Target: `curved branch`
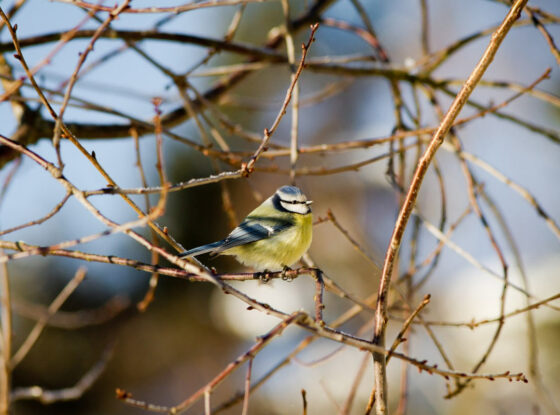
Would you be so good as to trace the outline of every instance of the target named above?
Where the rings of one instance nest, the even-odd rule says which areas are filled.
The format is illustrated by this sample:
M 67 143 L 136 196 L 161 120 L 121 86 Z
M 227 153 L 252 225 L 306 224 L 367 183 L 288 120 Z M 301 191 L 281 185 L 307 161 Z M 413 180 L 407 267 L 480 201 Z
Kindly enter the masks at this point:
M 517 0 L 511 7 L 509 12 L 500 26 L 493 34 L 491 40 L 482 57 L 457 95 L 418 163 L 405 199 L 397 219 L 386 254 L 379 287 L 375 318 L 375 326 L 373 340 L 374 344 L 385 347 L 385 334 L 388 321 L 387 308 L 387 299 L 389 286 L 397 256 L 408 221 L 413 211 L 421 185 L 431 162 L 452 126 L 453 122 L 458 115 L 476 86 L 491 63 L 503 40 L 520 14 L 528 0 Z M 376 415 L 387 414 L 386 356 L 373 352 L 376 393 Z

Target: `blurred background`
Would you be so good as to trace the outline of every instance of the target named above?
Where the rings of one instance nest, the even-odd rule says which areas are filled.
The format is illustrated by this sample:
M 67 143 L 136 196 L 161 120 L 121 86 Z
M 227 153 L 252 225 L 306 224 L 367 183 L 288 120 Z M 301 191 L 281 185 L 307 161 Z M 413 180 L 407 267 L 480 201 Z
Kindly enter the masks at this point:
M 200 126 L 189 117 L 164 127 L 174 135 L 163 134 L 164 169 L 171 184 L 239 168 L 259 146 L 245 136 L 260 138 L 277 116 L 290 83 L 290 66 L 284 61 L 261 57 L 264 53 L 286 55 L 285 40 L 274 45 L 270 39 L 286 31 L 286 16 L 280 0 L 201 8 L 179 13 L 123 13 L 110 24 L 111 29 L 139 33 L 141 37 L 125 43 L 120 36 L 98 39 L 83 66 L 63 120 L 121 188 L 142 188 L 134 141 L 127 129 L 133 120 L 151 121 L 156 114 L 152 98 L 161 98 L 162 119 L 186 105 L 169 72 L 189 82 L 188 96 L 193 101 L 247 62 L 262 63 L 201 109 Z M 53 317 L 29 353 L 13 371 L 12 389 L 37 385 L 54 390 L 71 387 L 111 350 L 102 374 L 79 399 L 46 405 L 32 400 L 15 401 L 15 414 L 129 414 L 146 412 L 115 399 L 115 388 L 122 388 L 138 399 L 158 405 L 174 406 L 198 390 L 278 323 L 208 284 L 160 276 L 153 301 L 143 313 L 136 307 L 149 289 L 150 274 L 132 268 L 46 255 L 7 261 L 13 307 L 13 349 L 18 350 L 37 320 L 81 265 L 87 268 L 86 278 Z M 390 345 L 409 313 L 429 292 L 432 301 L 421 314 L 432 334 L 417 323 L 407 335 L 407 355 L 447 368 L 445 358 L 459 371 L 470 372 L 493 345 L 479 373 L 524 372 L 530 383 L 476 380 L 451 399 L 444 398 L 457 385 L 440 377 L 408 367 L 405 409 L 402 397 L 403 365 L 395 358 L 389 365 L 390 408 L 411 414 L 560 413 L 560 316 L 557 301 L 506 319 L 496 341 L 497 322 L 470 329 L 467 322 L 499 318 L 504 285 L 502 265 L 481 219 L 470 208 L 469 185 L 460 161 L 451 144 L 440 149 L 418 197 L 418 216 L 451 235 L 434 264 L 431 254 L 440 241 L 415 217 L 407 228 L 392 293 L 388 341 Z M 486 48 L 492 32 L 510 8 L 500 1 L 306 1 L 288 2 L 297 63 L 312 22 L 321 22 L 300 80 L 298 142 L 301 148 L 388 137 L 398 131 L 437 126 L 439 118 L 430 93 L 445 111 Z M 549 78 L 502 109 L 458 126 L 454 131 L 464 150 L 491 167 L 467 160 L 476 183 L 472 189 L 507 264 L 510 283 L 531 293 L 531 299 L 509 285 L 503 307 L 508 313 L 560 293 L 560 236 L 549 223 L 560 221 L 560 150 L 560 67 L 552 47 L 525 11 L 500 48 L 496 57 L 459 118 L 471 116 L 514 95 L 552 68 Z M 383 259 L 399 208 L 399 186 L 405 189 L 429 131 L 393 144 L 410 148 L 389 160 L 390 144 L 299 154 L 295 181 L 314 202 L 314 240 L 308 255 L 347 294 L 362 301 L 376 294 Z M 321 338 L 293 357 L 289 354 L 309 333 L 291 326 L 256 356 L 251 367 L 254 382 L 287 358 L 287 363 L 250 396 L 248 414 L 302 414 L 301 389 L 307 390 L 308 414 L 364 413 L 373 384 L 370 355 Z M 281 157 L 262 156 L 253 175 L 169 193 L 165 214 L 157 220 L 186 249 L 223 238 L 251 210 L 279 186 L 290 182 L 290 162 L 285 151 Z M 79 31 L 96 30 L 108 15 L 71 2 L 4 0 L 0 5 L 5 12 L 11 11 L 28 66 L 42 65 L 35 78 L 57 112 L 65 87 L 94 32 L 68 40 L 54 53 L 58 36 L 79 25 Z M 1 171 L 0 232 L 45 216 L 66 194 L 61 185 L 31 159 L 2 159 Z M 57 214 L 42 223 L 0 235 L 0 240 L 46 246 L 101 232 L 107 228 L 71 197 Z M 314 281 L 304 275 L 294 281 L 244 282 L 233 286 L 287 313 L 302 309 L 313 313 Z M 20 128 L 20 102 L 39 119 L 52 121 L 28 83 L 0 105 L 0 134 L 10 137 Z M 107 182 L 69 140 L 60 141 L 65 176 L 81 190 L 106 188 Z M 74 246 L 72 250 L 151 262 L 150 252 L 127 236 L 119 233 Z M 529 1 L 534 14 L 557 45 L 560 34 L 560 3 L 556 0 Z M 138 218 L 134 211 L 116 194 L 88 197 L 104 215 L 120 224 Z M 259 49 L 260 55 L 217 49 L 184 39 L 156 39 L 142 30 L 223 41 L 229 29 L 232 44 Z M 26 76 L 14 53 L 9 31 L 3 26 L 0 35 L 3 83 Z M 159 186 L 155 134 L 145 133 L 139 139 L 139 150 L 148 185 Z M 177 137 L 206 145 L 214 127 L 237 159 L 231 162 L 210 157 Z M 244 389 L 246 364 L 211 393 L 212 408 L 216 408 Z M 293 118 L 290 106 L 269 146 L 270 154 L 290 147 Z M 363 310 L 340 329 L 371 339 L 373 311 Z M 327 325 L 355 304 L 329 290 L 325 297 Z M 57 161 L 51 131 L 25 144 L 50 162 Z M 244 271 L 232 258 L 200 258 L 220 273 Z M 134 1 L 131 8 L 182 6 L 182 1 Z M 360 247 L 361 253 L 327 217 L 328 211 Z M 237 133 L 219 123 L 220 116 L 239 128 Z M 405 105 L 395 111 L 395 87 Z M 187 413 L 204 413 L 202 399 Z M 134 195 L 130 197 L 145 210 L 145 196 Z M 536 202 L 519 194 L 516 185 L 528 190 Z M 241 413 L 240 402 L 221 413 Z M 437 65 L 441 52 L 457 46 Z M 514 181 L 508 186 L 493 169 Z M 309 22 L 296 26 L 299 17 L 311 16 Z M 218 139 L 211 148 L 225 151 Z M 137 231 L 151 239 L 148 227 Z M 148 196 L 153 207 L 160 196 Z M 355 391 L 352 405 L 348 405 L 350 391 Z M 435 346 L 436 337 L 446 357 Z

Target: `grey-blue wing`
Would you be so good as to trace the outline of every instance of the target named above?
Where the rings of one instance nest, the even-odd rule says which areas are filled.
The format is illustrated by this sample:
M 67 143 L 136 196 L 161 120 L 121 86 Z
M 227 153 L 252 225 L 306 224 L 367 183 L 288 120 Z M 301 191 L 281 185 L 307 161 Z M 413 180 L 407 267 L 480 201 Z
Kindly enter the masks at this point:
M 266 239 L 286 229 L 292 225 L 291 221 L 263 219 L 263 220 L 246 219 L 228 235 L 214 252 L 219 253 L 231 248 Z
M 191 249 L 180 254 L 179 253 L 179 257 L 183 257 L 196 256 L 216 251 L 217 248 L 219 248 L 223 241 L 220 241 L 209 244 L 208 244 Z

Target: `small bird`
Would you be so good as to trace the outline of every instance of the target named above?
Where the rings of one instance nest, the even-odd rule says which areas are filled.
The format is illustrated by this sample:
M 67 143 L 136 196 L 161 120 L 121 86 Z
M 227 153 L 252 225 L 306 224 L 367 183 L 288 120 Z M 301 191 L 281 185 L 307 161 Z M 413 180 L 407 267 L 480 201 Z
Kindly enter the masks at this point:
M 179 255 L 183 257 L 196 256 L 207 253 L 215 255 L 234 255 L 238 261 L 258 271 L 287 270 L 290 266 L 300 259 L 310 246 L 312 238 L 312 215 L 309 201 L 300 189 L 294 186 L 281 186 L 275 193 L 256 208 L 223 240 L 191 249 Z

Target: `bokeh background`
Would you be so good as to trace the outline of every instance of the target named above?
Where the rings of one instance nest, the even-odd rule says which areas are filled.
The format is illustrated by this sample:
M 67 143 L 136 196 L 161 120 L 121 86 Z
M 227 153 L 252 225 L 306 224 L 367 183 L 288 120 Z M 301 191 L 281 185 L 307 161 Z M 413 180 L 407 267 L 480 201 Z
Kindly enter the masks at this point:
M 277 323 L 209 285 L 161 276 L 152 304 L 142 313 L 136 307 L 148 288 L 149 274 L 129 268 L 48 256 L 37 256 L 7 262 L 14 305 L 14 345 L 21 344 L 35 321 L 29 314 L 35 304 L 47 306 L 82 264 L 88 275 L 13 373 L 13 387 L 40 385 L 52 390 L 72 386 L 112 346 L 114 351 L 102 375 L 80 399 L 46 405 L 31 401 L 16 402 L 15 414 L 129 414 L 145 412 L 114 399 L 117 387 L 153 404 L 174 405 L 201 387 Z M 488 114 L 456 129 L 464 148 L 530 191 L 552 220 L 560 221 L 560 154 L 559 63 L 537 27 L 526 23 L 511 30 L 483 80 L 529 85 L 551 66 L 551 76 L 535 87 L 552 99 L 526 94 L 499 111 L 540 130 Z M 381 264 L 399 207 L 399 195 L 387 176 L 387 158 L 340 174 L 298 176 L 295 181 L 313 201 L 315 218 L 325 218 L 329 209 L 374 262 L 367 259 L 328 221 L 315 226 L 310 257 L 330 278 L 360 300 L 376 292 Z M 477 381 L 453 399 L 446 399 L 446 380 L 409 368 L 408 414 L 560 413 L 560 316 L 555 308 L 541 307 L 533 312 L 538 350 L 530 351 L 526 312 L 508 320 L 481 373 L 523 372 L 529 376 L 531 358 L 538 362 L 540 382 Z M 299 144 L 306 146 L 391 136 L 396 124 L 391 84 L 387 77 L 308 69 L 301 76 Z M 249 414 L 293 414 L 302 412 L 301 388 L 306 390 L 310 414 L 339 413 L 363 362 L 364 354 L 321 339 L 307 348 L 251 395 Z M 100 38 L 88 58 L 85 66 L 123 47 L 79 78 L 72 96 L 147 121 L 155 115 L 152 98 L 161 97 L 163 115 L 184 105 L 170 78 L 119 39 Z M 346 67 L 400 69 L 422 75 L 421 0 L 361 2 L 380 42 L 390 58 L 390 63 L 380 62 L 378 52 L 356 34 L 321 24 L 310 52 L 310 59 L 325 58 L 326 63 L 355 58 Z M 560 292 L 560 241 L 532 205 L 488 172 L 471 165 L 479 184 L 499 208 L 520 252 L 534 302 Z M 499 317 L 502 282 L 474 266 L 446 246 L 433 273 L 411 298 L 413 307 L 429 292 L 433 299 L 422 316 L 429 321 L 463 322 Z M 235 14 L 244 7 L 233 42 L 261 46 L 286 23 L 280 1 L 206 8 L 182 13 L 122 14 L 110 27 L 125 30 L 157 30 L 222 39 Z M 220 183 L 170 193 L 165 214 L 158 220 L 178 242 L 190 247 L 224 238 L 232 226 L 224 207 Z M 247 131 L 259 134 L 276 118 L 291 78 L 287 64 L 267 64 L 226 93 L 217 105 L 220 111 Z M 44 216 L 64 197 L 64 189 L 37 165 L 25 157 L 3 191 L 0 208 L 0 230 Z M 432 53 L 501 22 L 509 7 L 499 1 L 427 1 L 429 49 Z M 248 57 L 222 51 L 198 67 L 210 49 L 180 42 L 145 40 L 136 44 L 152 59 L 179 75 L 195 68 L 187 80 L 201 93 L 210 88 L 220 76 L 204 76 L 209 69 L 244 62 Z M 44 223 L 4 235 L 1 239 L 45 246 L 99 232 L 106 228 L 71 197 L 59 213 Z M 87 16 L 87 11 L 71 3 L 26 0 L 12 19 L 20 39 L 67 31 Z M 122 188 L 141 187 L 132 137 L 84 138 L 77 136 Z M 489 324 L 477 328 L 433 326 L 433 331 L 457 369 L 469 372 L 488 347 L 497 326 Z M 235 287 L 284 311 L 313 310 L 313 280 L 304 276 L 292 282 L 241 282 Z M 224 182 L 238 220 L 290 178 L 287 174 L 258 170 L 250 177 Z M 165 169 L 171 184 L 216 173 L 209 158 L 184 144 L 164 137 Z M 447 230 L 470 204 L 466 182 L 456 155 L 442 147 L 437 156 L 446 194 Z M 471 213 L 457 228 L 450 239 L 479 262 L 499 274 L 500 262 L 479 219 Z M 487 34 L 463 46 L 430 75 L 435 80 L 455 80 L 447 87 L 456 92 L 478 61 L 490 38 Z M 70 40 L 36 75 L 39 86 L 56 90 L 69 78 L 90 38 Z M 107 183 L 70 142 L 61 141 L 66 176 L 81 189 L 101 189 Z M 290 327 L 254 358 L 252 377 L 256 380 L 284 358 L 308 333 Z M 125 235 L 117 234 L 75 247 L 81 251 L 150 261 L 150 253 Z M 388 145 L 343 152 L 301 156 L 297 166 L 312 168 L 344 166 L 387 153 Z M 403 99 L 415 115 L 421 110 L 420 126 L 437 126 L 438 119 L 420 85 L 400 80 Z M 432 168 L 422 187 L 417 208 L 424 218 L 437 225 L 441 215 L 440 188 Z M 65 122 L 127 125 L 128 119 L 72 103 L 65 115 Z M 444 366 L 443 359 L 421 325 L 416 325 L 408 336 L 411 356 Z M 508 262 L 511 282 L 522 286 L 520 269 L 490 204 L 479 200 Z M 136 219 L 135 213 L 116 195 L 89 198 L 104 215 L 120 223 Z M 365 28 L 353 1 L 329 1 L 321 16 Z M 158 185 L 155 136 L 148 134 L 140 138 L 140 150 L 149 185 Z M 516 92 L 513 88 L 479 85 L 471 99 L 486 106 L 502 102 Z M 246 371 L 244 366 L 211 394 L 214 407 L 242 390 Z M 560 3 L 556 0 L 529 1 L 531 5 L 552 14 L 545 27 L 559 43 Z M 350 413 L 363 413 L 373 382 L 369 359 Z M 83 322 L 110 301 L 117 302 L 116 315 L 73 330 L 63 323 L 73 318 Z M 402 366 L 395 358 L 389 366 L 391 408 L 397 408 Z M 327 292 L 325 313 L 327 324 L 353 304 Z M 9 137 L 18 125 L 8 101 L 0 104 L 0 133 Z M 4 27 L 0 34 L 5 59 L 16 79 L 25 74 L 10 50 L 10 35 Z M 51 42 L 24 48 L 24 56 L 31 67 L 41 62 L 55 46 Z M 421 225 L 417 238 L 418 262 L 432 252 L 438 241 Z M 291 114 L 287 112 L 271 143 L 290 147 Z M 201 133 L 192 119 L 173 127 L 173 133 L 202 143 Z M 370 338 L 372 313 L 366 310 L 342 328 L 353 333 L 366 324 L 365 338 Z M 50 137 L 45 137 L 29 147 L 49 161 L 57 160 Z M 224 136 L 232 150 L 253 152 L 257 145 L 225 131 Z M 230 258 L 203 259 L 222 273 L 244 270 Z M 510 311 L 526 306 L 526 297 L 509 288 L 505 308 Z M 411 221 L 401 252 L 400 273 L 407 269 L 413 226 Z M 48 119 L 31 87 L 20 89 L 29 106 Z M 291 18 L 305 14 L 314 1 L 291 1 Z M 132 8 L 182 5 L 182 1 L 135 1 Z M 388 339 L 392 339 L 402 325 L 398 308 L 393 310 Z M 261 161 L 256 166 L 290 168 L 287 157 Z M 8 180 L 16 162 L 11 160 L 0 169 L 0 184 Z M 296 57 L 310 30 L 295 33 Z M 407 152 L 407 175 L 414 167 L 416 149 Z M 453 98 L 435 89 L 444 111 Z M 89 18 L 82 29 L 96 29 L 100 23 Z M 416 129 L 413 118 L 403 111 L 406 126 Z M 474 115 L 478 110 L 466 106 L 461 116 Z M 49 94 L 56 110 L 62 96 Z M 201 401 L 188 413 L 203 413 Z M 15 2 L 5 0 L 0 6 L 8 11 Z M 223 413 L 242 413 L 240 404 Z M 132 198 L 143 207 L 143 195 Z M 234 169 L 222 162 L 221 170 Z

